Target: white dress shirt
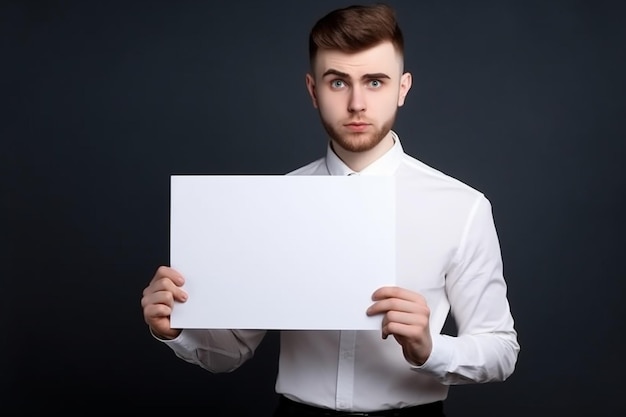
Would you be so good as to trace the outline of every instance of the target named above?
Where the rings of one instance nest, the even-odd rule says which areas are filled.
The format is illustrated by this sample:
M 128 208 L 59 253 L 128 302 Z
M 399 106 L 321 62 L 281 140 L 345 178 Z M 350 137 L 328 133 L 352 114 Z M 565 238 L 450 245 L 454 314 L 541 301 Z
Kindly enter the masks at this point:
M 500 249 L 489 202 L 482 193 L 426 165 L 404 153 L 399 139 L 394 132 L 395 144 L 387 153 L 359 173 L 359 175 L 391 175 L 397 178 L 397 284 L 425 296 L 431 312 L 430 325 L 433 341 L 432 354 L 422 366 L 414 366 L 405 360 L 400 346 L 392 336 L 383 341 L 380 331 L 281 331 L 279 367 L 275 390 L 296 401 L 336 410 L 373 411 L 428 403 L 445 399 L 450 385 L 505 380 L 514 370 L 519 350 L 516 333 L 506 294 Z M 213 372 L 231 372 L 251 358 L 265 334 L 264 330 L 196 330 L 183 330 L 176 339 L 164 341 L 179 357 Z M 326 156 L 288 174 L 293 175 L 349 175 L 351 171 L 328 146 Z M 458 331 L 456 336 L 440 334 L 448 313 L 454 318 Z

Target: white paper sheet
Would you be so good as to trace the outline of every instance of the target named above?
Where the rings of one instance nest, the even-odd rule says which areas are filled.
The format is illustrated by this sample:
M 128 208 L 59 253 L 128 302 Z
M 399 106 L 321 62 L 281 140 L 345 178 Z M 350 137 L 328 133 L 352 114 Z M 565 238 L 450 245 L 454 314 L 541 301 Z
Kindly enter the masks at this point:
M 380 330 L 381 317 L 368 317 L 364 312 L 372 304 L 371 294 L 382 285 L 395 285 L 395 184 L 392 177 L 364 176 L 266 176 L 172 175 L 171 183 L 171 266 L 183 274 L 186 280 L 184 288 L 189 294 L 188 302 L 175 304 L 171 318 L 172 328 L 294 329 L 335 329 Z

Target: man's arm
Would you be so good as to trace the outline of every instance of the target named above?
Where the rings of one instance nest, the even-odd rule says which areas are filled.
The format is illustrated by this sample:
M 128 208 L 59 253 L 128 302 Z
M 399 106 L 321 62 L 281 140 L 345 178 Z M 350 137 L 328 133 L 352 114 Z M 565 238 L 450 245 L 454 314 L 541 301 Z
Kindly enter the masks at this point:
M 507 286 L 504 279 L 501 252 L 489 201 L 482 195 L 476 202 L 471 210 L 463 236 L 446 278 L 446 289 L 451 307 L 451 313 L 456 322 L 458 333 L 456 337 L 445 335 L 433 335 L 431 355 L 423 365 L 415 367 L 416 371 L 425 372 L 432 375 L 445 384 L 480 383 L 494 381 L 503 381 L 513 373 L 520 348 L 507 297 Z
M 216 330 L 194 329 L 187 329 L 182 331 L 178 337 L 170 340 L 159 339 L 174 351 L 178 357 L 188 362 L 199 366 L 213 373 L 230 372 L 235 370 L 252 357 L 256 349 L 266 334 L 266 330 L 236 330 L 222 329 Z
M 255 350 L 265 336 L 265 331 L 253 330 L 184 330 L 171 328 L 171 314 L 176 301 L 185 302 L 189 296 L 182 288 L 185 281 L 183 276 L 173 268 L 166 266 L 160 266 L 144 291 L 141 301 L 144 319 L 152 335 L 157 339 L 168 345 L 178 357 L 213 372 L 229 372 L 237 368 L 253 356 Z

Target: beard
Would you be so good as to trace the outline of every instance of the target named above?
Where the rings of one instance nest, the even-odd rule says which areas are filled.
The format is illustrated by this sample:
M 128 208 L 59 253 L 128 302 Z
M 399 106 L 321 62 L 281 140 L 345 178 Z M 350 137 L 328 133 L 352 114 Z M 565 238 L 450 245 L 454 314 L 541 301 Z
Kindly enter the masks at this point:
M 384 139 L 391 129 L 395 121 L 395 112 L 392 117 L 383 123 L 380 127 L 373 124 L 371 124 L 367 132 L 350 132 L 346 130 L 342 124 L 334 125 L 330 123 L 320 114 L 322 124 L 327 133 L 334 142 L 346 151 L 357 153 L 366 152 L 374 148 Z

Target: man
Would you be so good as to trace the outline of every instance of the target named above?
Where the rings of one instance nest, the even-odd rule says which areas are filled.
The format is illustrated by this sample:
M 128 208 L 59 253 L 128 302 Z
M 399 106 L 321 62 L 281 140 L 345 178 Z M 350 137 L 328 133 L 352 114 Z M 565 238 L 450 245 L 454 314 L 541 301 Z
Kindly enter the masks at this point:
M 397 179 L 399 245 L 396 279 L 400 286 L 373 289 L 372 304 L 364 314 L 382 316 L 382 331 L 282 331 L 276 391 L 282 396 L 275 416 L 369 415 L 444 416 L 442 402 L 446 398 L 449 385 L 506 380 L 514 370 L 519 348 L 507 298 L 499 245 L 488 200 L 478 191 L 429 167 L 404 153 L 398 136 L 392 129 L 398 108 L 403 105 L 412 83 L 411 74 L 403 70 L 403 38 L 392 9 L 384 5 L 349 7 L 333 11 L 318 21 L 310 33 L 310 73 L 306 75 L 306 86 L 330 139 L 326 156 L 289 174 L 294 175 L 392 175 Z M 170 267 L 160 267 L 144 292 L 142 303 L 145 320 L 155 337 L 163 341 L 181 358 L 213 372 L 230 372 L 250 358 L 265 335 L 264 330 L 171 330 L 169 318 L 175 301 L 184 302 L 188 295 L 181 289 L 185 279 Z M 457 336 L 440 334 L 448 313 L 454 317 L 458 330 Z

